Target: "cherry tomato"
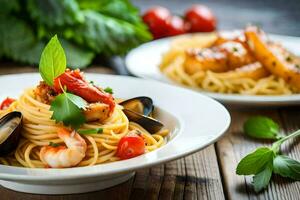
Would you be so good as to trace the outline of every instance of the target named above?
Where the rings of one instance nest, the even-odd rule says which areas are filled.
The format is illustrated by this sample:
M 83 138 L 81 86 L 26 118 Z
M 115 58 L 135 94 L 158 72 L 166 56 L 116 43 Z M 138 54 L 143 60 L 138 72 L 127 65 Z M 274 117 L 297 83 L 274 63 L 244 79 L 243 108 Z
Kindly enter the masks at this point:
M 70 71 L 72 70 L 66 70 L 66 72 L 62 74 L 58 77 L 54 79 L 54 87 L 56 91 L 56 92 L 60 93 L 62 92 L 61 87 L 67 87 L 67 90 L 81 97 L 90 103 L 99 102 L 101 102 L 109 105 L 111 113 L 114 109 L 115 105 L 115 103 L 111 94 L 105 93 L 101 91 L 101 90 L 85 81 L 83 77 L 81 72 L 78 70 Z
M 15 100 L 15 99 L 7 97 L 7 98 L 3 100 L 0 106 L 0 110 L 4 110 L 8 108 Z
M 122 137 L 118 144 L 117 151 L 117 156 L 123 160 L 135 157 L 145 153 L 145 143 L 143 139 L 143 138 L 136 134 L 132 134 Z
M 177 16 L 173 16 L 168 19 L 167 28 L 167 36 L 173 36 L 185 33 L 186 31 L 186 24 L 185 24 L 183 19 Z
M 216 26 L 216 19 L 211 10 L 207 7 L 203 5 L 197 4 L 199 5 L 195 5 L 188 9 L 185 14 L 185 19 L 190 25 L 189 33 L 190 32 L 210 32 L 215 30 Z
M 154 35 L 152 36 L 156 39 L 167 36 L 166 35 L 167 22 L 171 15 L 171 14 L 169 10 L 165 8 L 160 6 L 156 6 L 156 7 L 151 8 L 145 12 L 145 13 L 142 18 L 143 18 L 143 21 L 148 25 L 150 32 Z

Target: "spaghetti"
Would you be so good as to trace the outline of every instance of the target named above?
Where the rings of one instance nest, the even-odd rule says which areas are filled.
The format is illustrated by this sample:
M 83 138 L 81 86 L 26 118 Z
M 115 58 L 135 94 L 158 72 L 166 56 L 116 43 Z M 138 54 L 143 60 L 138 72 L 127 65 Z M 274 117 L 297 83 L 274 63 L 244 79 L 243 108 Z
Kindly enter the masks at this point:
M 18 100 L 11 104 L 9 108 L 0 112 L 1 117 L 7 113 L 15 110 L 21 112 L 23 116 L 23 127 L 21 140 L 15 152 L 8 156 L 0 158 L 0 162 L 5 165 L 20 166 L 35 168 L 43 168 L 48 166 L 40 160 L 40 151 L 43 146 L 47 145 L 51 142 L 59 144 L 64 143 L 57 135 L 57 129 L 63 126 L 61 123 L 56 123 L 51 117 L 53 113 L 50 110 L 50 105 L 40 102 L 35 96 L 34 89 L 26 89 Z M 169 130 L 162 130 L 154 134 L 151 134 L 137 123 L 130 122 L 122 110 L 122 106 L 117 105 L 110 117 L 101 123 L 99 122 L 90 122 L 82 125 L 81 129 L 87 129 L 102 128 L 104 133 L 98 134 L 93 134 L 81 135 L 87 143 L 87 149 L 85 157 L 77 166 L 88 166 L 116 161 L 120 159 L 116 154 L 117 147 L 120 139 L 128 134 L 132 130 L 138 130 L 144 139 L 145 143 L 146 153 L 154 150 L 160 147 L 166 143 L 165 137 L 169 134 Z
M 212 34 L 200 35 L 196 35 L 188 37 L 180 37 L 171 42 L 170 48 L 163 56 L 161 61 L 160 68 L 161 72 L 177 83 L 190 87 L 207 91 L 221 93 L 232 93 L 248 95 L 286 95 L 299 92 L 299 88 L 296 88 L 282 77 L 276 73 L 270 73 L 266 70 L 264 65 L 261 67 L 265 69 L 265 74 L 258 77 L 248 76 L 244 74 L 241 68 L 245 66 L 242 62 L 238 68 L 232 69 L 223 69 L 230 59 L 238 53 L 239 53 L 237 48 L 233 46 L 233 52 L 225 57 L 227 63 L 222 63 L 222 53 L 226 50 L 228 50 L 228 46 L 232 45 L 232 41 L 236 42 L 236 38 L 225 40 L 213 32 Z M 202 63 L 198 60 L 192 57 L 188 52 L 195 49 L 202 54 L 200 59 L 204 60 Z M 250 64 L 246 63 L 246 65 L 261 65 L 260 62 L 252 58 L 250 54 L 252 61 Z M 225 49 L 216 50 L 216 44 L 221 43 Z M 248 45 L 245 41 L 239 43 L 248 47 L 244 48 L 249 52 L 250 51 Z M 211 67 L 214 64 L 222 68 L 221 70 Z M 237 60 L 235 56 L 233 64 L 236 64 Z M 251 74 L 257 75 L 255 71 Z M 186 62 L 191 60 L 193 62 Z

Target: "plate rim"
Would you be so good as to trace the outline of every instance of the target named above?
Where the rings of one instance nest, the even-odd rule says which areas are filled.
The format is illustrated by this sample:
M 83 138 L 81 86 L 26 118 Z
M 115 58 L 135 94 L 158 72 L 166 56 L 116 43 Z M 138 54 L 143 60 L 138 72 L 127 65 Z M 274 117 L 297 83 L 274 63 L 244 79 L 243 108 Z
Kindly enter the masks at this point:
M 169 154 L 168 158 L 162 159 L 157 159 L 150 163 L 145 163 L 129 168 L 119 169 L 115 169 L 105 173 L 104 174 L 98 171 L 92 170 L 92 172 L 83 174 L 75 174 L 71 175 L 67 174 L 62 174 L 58 175 L 50 174 L 39 176 L 30 174 L 26 174 L 25 175 L 26 171 L 35 172 L 40 172 L 45 170 L 58 171 L 67 170 L 72 171 L 87 170 L 93 168 L 97 169 L 97 165 L 91 166 L 80 167 L 65 169 L 35 169 L 0 165 L 0 171 L 2 167 L 3 168 L 7 168 L 8 170 L 11 168 L 18 171 L 24 171 L 24 174 L 9 174 L 0 172 L 0 179 L 4 180 L 13 181 L 23 181 L 30 182 L 43 181 L 41 182 L 48 181 L 71 180 L 77 179 L 77 180 L 89 178 L 94 177 L 107 176 L 115 174 L 124 173 L 134 171 L 138 169 L 149 167 L 159 164 L 164 163 L 181 158 L 196 152 L 214 143 L 225 134 L 229 127 L 231 122 L 231 118 L 229 113 L 227 109 L 221 104 L 215 100 L 211 98 L 193 91 L 188 90 L 183 88 L 179 88 L 165 83 L 133 77 L 116 75 L 112 75 L 92 73 L 85 73 L 89 76 L 106 77 L 110 78 L 112 77 L 124 79 L 133 79 L 136 81 L 150 82 L 148 83 L 151 84 L 165 85 L 165 87 L 170 87 L 175 89 L 184 91 L 188 93 L 193 93 L 198 96 L 214 104 L 214 106 L 218 106 L 222 110 L 224 118 L 224 127 L 211 139 L 203 145 L 199 145 L 198 147 L 190 147 L 184 151 L 186 152 L 170 155 Z M 0 75 L 0 81 L 3 77 L 7 78 L 14 77 L 31 76 L 35 76 L 40 75 L 37 73 L 22 73 L 18 74 Z M 117 162 L 124 162 L 124 166 L 126 164 L 126 160 Z M 99 164 L 100 166 L 105 165 L 109 165 L 107 164 Z M 177 137 L 173 138 L 176 139 Z

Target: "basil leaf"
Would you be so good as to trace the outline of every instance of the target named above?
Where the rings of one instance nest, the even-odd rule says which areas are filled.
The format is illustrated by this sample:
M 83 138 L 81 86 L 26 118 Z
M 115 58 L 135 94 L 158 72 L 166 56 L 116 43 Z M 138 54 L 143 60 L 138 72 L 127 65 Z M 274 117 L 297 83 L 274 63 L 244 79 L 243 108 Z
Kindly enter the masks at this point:
M 270 181 L 272 174 L 273 169 L 273 165 L 272 164 L 273 160 L 271 160 L 266 164 L 265 168 L 254 176 L 253 179 L 254 190 L 257 192 L 261 191 L 262 189 L 266 188 Z
M 109 87 L 107 87 L 103 90 L 107 93 L 113 94 L 113 89 Z
M 272 161 L 275 155 L 273 151 L 270 148 L 266 147 L 262 147 L 257 149 L 254 152 L 249 154 L 240 161 L 236 169 L 236 173 L 239 175 L 247 175 L 256 174 L 266 167 L 266 165 L 271 159 Z
M 82 109 L 85 102 L 81 97 L 76 96 L 76 98 L 74 97 L 75 95 L 68 93 L 63 93 L 59 95 L 55 98 L 55 99 L 51 104 L 50 110 L 54 112 L 51 118 L 52 119 L 56 120 L 56 122 L 63 122 L 64 125 L 71 126 L 75 129 L 77 128 L 84 123 L 86 122 L 85 117 L 83 113 L 82 114 Z
M 274 173 L 281 175 L 281 176 L 290 178 L 296 180 L 300 180 L 300 162 L 299 162 L 288 157 L 283 155 L 277 155 L 273 162 L 274 168 Z
M 93 129 L 82 130 L 78 130 L 76 131 L 80 134 L 84 134 L 82 135 L 87 134 L 96 134 L 103 133 L 103 129 L 101 128 L 97 128 Z
M 244 124 L 244 132 L 248 135 L 255 138 L 264 139 L 278 139 L 279 127 L 280 126 L 271 119 L 267 117 L 259 116 L 255 116 L 257 117 L 252 117 L 247 120 Z
M 66 57 L 63 49 L 57 37 L 57 35 L 54 35 L 48 43 L 44 49 L 41 56 L 39 66 L 39 71 L 43 79 L 48 85 L 52 86 L 53 84 L 53 80 L 60 75 L 65 72 L 66 66 Z

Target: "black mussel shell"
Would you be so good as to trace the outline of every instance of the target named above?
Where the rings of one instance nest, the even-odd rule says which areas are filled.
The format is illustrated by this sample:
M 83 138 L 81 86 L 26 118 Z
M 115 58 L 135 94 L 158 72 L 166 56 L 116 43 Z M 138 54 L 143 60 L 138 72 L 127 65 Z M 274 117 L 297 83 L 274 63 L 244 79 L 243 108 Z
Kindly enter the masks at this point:
M 152 134 L 156 133 L 157 132 L 162 129 L 164 125 L 160 122 L 157 120 L 144 115 L 142 115 L 133 111 L 127 109 L 123 109 L 123 111 L 130 121 L 136 122 Z
M 152 112 L 154 108 L 152 99 L 148 97 L 144 96 L 139 96 L 141 97 L 137 97 L 130 99 L 126 100 L 120 103 L 124 108 L 125 109 L 133 111 L 142 115 L 149 116 Z
M 22 122 L 22 116 L 21 112 L 14 111 L 7 114 L 0 119 L 0 129 L 7 123 L 11 120 L 15 118 L 20 118 L 20 121 L 13 129 L 9 134 L 9 135 L 0 145 L 0 156 L 4 156 L 7 155 L 12 152 L 17 148 L 21 134 Z

